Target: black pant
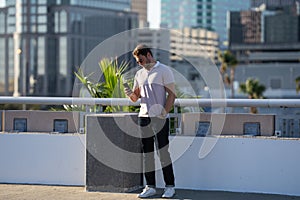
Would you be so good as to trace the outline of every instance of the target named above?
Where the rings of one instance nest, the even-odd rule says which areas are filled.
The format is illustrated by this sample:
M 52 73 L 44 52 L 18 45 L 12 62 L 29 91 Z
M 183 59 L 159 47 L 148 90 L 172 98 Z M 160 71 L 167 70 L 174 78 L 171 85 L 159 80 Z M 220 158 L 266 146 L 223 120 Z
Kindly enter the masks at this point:
M 155 176 L 154 143 L 156 146 L 163 172 L 164 181 L 166 186 L 175 186 L 173 168 L 171 159 L 170 154 L 168 150 L 169 146 L 169 119 L 165 119 L 144 117 L 139 117 L 138 121 L 140 128 L 142 139 L 141 138 L 142 143 L 143 157 L 144 169 L 144 173 L 147 184 L 149 186 L 155 187 L 156 183 Z

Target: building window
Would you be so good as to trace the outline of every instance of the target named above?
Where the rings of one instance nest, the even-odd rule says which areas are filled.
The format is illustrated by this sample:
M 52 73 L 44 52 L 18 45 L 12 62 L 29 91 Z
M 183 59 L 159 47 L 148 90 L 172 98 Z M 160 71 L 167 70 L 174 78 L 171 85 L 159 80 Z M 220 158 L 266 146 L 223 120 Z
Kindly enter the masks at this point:
M 5 14 L 4 13 L 0 13 L 0 34 L 4 34 L 5 32 Z
M 67 38 L 65 37 L 61 37 L 59 41 L 59 71 L 61 76 L 66 76 L 67 74 Z
M 42 24 L 38 26 L 38 32 L 42 33 L 46 33 L 47 31 L 47 25 L 46 24 Z
M 55 26 L 54 24 L 55 28 L 54 26 L 55 33 L 58 33 L 59 31 L 59 13 L 57 12 L 55 12 L 54 17 L 54 22 Z
M 8 42 L 8 46 L 9 50 L 8 53 L 8 85 L 9 83 L 8 89 L 11 94 L 14 90 L 14 51 L 11 50 L 14 48 L 14 44 L 13 37 L 9 37 Z
M 0 93 L 4 93 L 5 91 L 4 92 L 5 80 L 5 52 L 6 52 L 5 47 L 5 40 L 4 38 L 0 38 L 0 53 L 1 51 L 0 58 L 0 85 L 1 85 L 0 89 Z
M 55 12 L 54 17 L 55 29 L 55 33 L 63 32 L 67 32 L 68 28 L 67 30 L 67 12 L 63 10 L 59 12 Z
M 67 15 L 66 11 L 62 10 L 64 11 L 61 11 L 60 16 L 60 32 L 67 32 Z

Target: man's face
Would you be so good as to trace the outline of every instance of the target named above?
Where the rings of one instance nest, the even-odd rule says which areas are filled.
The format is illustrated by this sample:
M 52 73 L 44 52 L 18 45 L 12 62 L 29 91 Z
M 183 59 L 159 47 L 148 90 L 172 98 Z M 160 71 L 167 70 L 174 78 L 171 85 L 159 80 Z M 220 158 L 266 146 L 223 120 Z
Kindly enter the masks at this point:
M 148 60 L 146 56 L 142 55 L 139 55 L 135 57 L 137 64 L 140 64 L 138 65 L 143 66 L 145 63 L 146 65 Z
M 135 57 L 137 64 L 147 69 L 151 68 L 152 66 L 151 61 L 149 57 L 149 53 L 148 52 L 147 56 L 141 55 L 135 56 Z

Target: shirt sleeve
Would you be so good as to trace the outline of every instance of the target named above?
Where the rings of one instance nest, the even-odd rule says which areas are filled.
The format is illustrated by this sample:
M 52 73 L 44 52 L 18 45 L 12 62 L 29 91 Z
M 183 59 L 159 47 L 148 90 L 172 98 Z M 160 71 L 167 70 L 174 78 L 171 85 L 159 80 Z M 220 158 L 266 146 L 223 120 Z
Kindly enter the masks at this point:
M 164 85 L 165 85 L 172 83 L 176 83 L 175 82 L 174 76 L 172 70 L 168 67 L 166 67 L 165 70 L 164 77 L 163 75 L 164 81 Z

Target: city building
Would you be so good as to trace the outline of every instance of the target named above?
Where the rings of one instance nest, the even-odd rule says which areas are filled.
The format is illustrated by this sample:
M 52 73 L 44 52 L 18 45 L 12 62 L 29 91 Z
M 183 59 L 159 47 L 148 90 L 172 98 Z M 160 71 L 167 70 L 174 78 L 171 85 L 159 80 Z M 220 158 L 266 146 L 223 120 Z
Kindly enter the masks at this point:
M 300 75 L 300 64 L 299 60 L 300 54 L 300 43 L 279 43 L 275 44 L 267 43 L 263 43 L 259 44 L 231 44 L 230 49 L 237 57 L 239 63 L 235 71 L 235 80 L 239 83 L 243 83 L 249 78 L 255 78 L 259 80 L 259 82 L 265 86 L 267 90 L 264 94 L 267 98 L 299 98 L 299 94 L 297 94 L 296 89 L 295 79 Z M 240 97 L 238 91 L 236 92 L 236 98 Z
M 149 23 L 147 17 L 147 12 L 148 14 L 147 7 L 147 1 L 149 0 L 131 0 L 131 11 L 134 12 L 138 13 L 139 17 L 139 27 L 149 27 Z
M 220 48 L 227 48 L 228 42 L 227 17 L 228 11 L 233 11 L 246 10 L 250 8 L 250 1 L 239 1 L 217 0 L 187 0 L 183 1 L 179 0 L 161 0 L 161 20 L 162 26 L 165 26 L 169 28 L 173 28 L 196 27 L 203 28 L 217 32 L 219 36 L 220 44 Z
M 229 17 L 229 38 L 230 44 L 233 43 L 258 43 L 262 42 L 262 19 L 261 21 L 262 13 L 259 11 L 255 11 L 250 10 L 246 11 L 236 11 L 230 12 Z
M 264 95 L 268 98 L 299 98 L 296 89 L 295 79 L 300 75 L 300 64 L 299 60 L 300 54 L 300 42 L 299 38 L 300 34 L 299 14 L 297 11 L 298 2 L 294 1 L 284 1 L 277 0 L 273 1 L 252 1 L 252 3 L 260 7 L 250 10 L 230 13 L 230 51 L 235 54 L 239 63 L 235 72 L 235 80 L 239 83 L 245 82 L 249 77 L 258 79 L 260 83 L 264 85 L 267 89 Z
M 299 22 L 300 15 L 295 12 L 296 4 L 294 6 L 290 6 L 284 7 L 280 11 L 276 11 L 273 15 L 266 15 L 264 18 L 264 25 L 265 23 L 264 32 L 264 42 L 269 43 L 289 43 L 300 42 L 300 20 Z
M 297 2 L 288 6 L 276 7 L 276 10 L 272 9 L 268 11 L 266 4 L 262 4 L 257 8 L 252 8 L 251 10 L 239 11 L 230 12 L 229 17 L 229 43 L 280 43 L 299 42 L 300 34 L 299 17 L 299 13 L 295 10 L 297 10 Z
M 74 73 L 88 53 L 97 45 L 104 40 L 113 35 L 123 31 L 138 27 L 138 14 L 130 12 L 130 0 L 115 0 L 111 1 L 101 0 L 38 0 L 15 0 L 17 1 L 7 0 L 6 7 L 0 9 L 0 75 L 0 95 L 29 96 L 71 96 L 74 79 Z

